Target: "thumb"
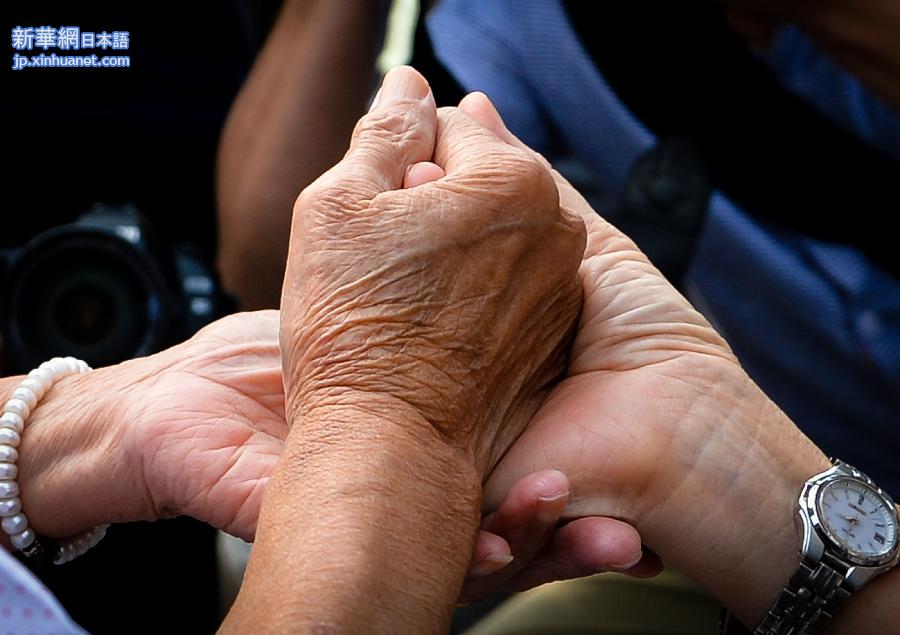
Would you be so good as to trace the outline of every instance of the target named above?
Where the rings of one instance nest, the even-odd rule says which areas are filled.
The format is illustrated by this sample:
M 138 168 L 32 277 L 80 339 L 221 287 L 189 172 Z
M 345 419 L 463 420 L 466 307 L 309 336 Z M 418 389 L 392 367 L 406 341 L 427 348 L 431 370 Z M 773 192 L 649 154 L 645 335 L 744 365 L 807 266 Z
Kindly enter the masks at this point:
M 338 173 L 337 178 L 352 181 L 359 197 L 371 198 L 382 192 L 402 188 L 407 169 L 413 164 L 431 160 L 434 150 L 437 121 L 435 103 L 431 90 L 425 78 L 411 67 L 401 66 L 388 71 L 369 112 L 359 120 L 353 134 L 349 151 L 333 171 Z

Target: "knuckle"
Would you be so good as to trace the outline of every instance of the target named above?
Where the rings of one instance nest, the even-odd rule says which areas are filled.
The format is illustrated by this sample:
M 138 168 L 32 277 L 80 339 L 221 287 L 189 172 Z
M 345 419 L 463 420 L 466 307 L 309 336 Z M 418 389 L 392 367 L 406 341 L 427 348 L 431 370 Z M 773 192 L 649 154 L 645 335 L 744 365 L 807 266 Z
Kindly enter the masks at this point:
M 510 184 L 515 187 L 523 199 L 533 201 L 541 208 L 557 208 L 559 201 L 557 189 L 551 174 L 533 155 L 518 149 L 512 149 L 507 162 L 509 173 Z
M 556 186 L 551 175 L 547 170 L 531 153 L 515 148 L 509 148 L 507 162 L 509 167 L 511 180 L 519 187 L 538 190 L 556 191 Z
M 521 177 L 530 181 L 545 181 L 547 176 L 547 171 L 538 161 L 533 154 L 520 149 L 514 148 L 517 162 L 520 163 Z
M 319 188 L 315 182 L 302 190 L 295 200 L 293 210 L 295 215 L 304 213 L 306 210 L 314 208 L 318 205 L 320 197 Z
M 560 225 L 563 238 L 560 242 L 564 244 L 565 252 L 575 254 L 577 257 L 576 263 L 580 263 L 583 254 L 587 243 L 587 232 L 584 223 L 580 218 L 569 212 L 562 210 L 560 217 Z
M 377 110 L 363 116 L 358 122 L 354 134 L 354 139 L 358 143 L 389 140 L 393 142 L 400 141 L 417 142 L 424 133 L 416 115 L 413 111 L 405 110 Z
M 336 215 L 355 210 L 360 205 L 353 184 L 344 179 L 325 182 L 318 181 L 306 187 L 296 199 L 293 210 L 295 218 L 301 218 L 312 219 L 321 217 L 326 219 Z

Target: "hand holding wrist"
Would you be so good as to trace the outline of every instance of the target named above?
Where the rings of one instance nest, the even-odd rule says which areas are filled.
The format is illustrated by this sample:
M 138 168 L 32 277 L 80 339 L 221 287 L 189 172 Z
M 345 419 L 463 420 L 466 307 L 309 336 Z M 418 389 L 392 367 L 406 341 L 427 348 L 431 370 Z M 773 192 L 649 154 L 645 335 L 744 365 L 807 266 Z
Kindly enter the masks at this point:
M 570 475 L 572 482 L 570 516 L 611 515 L 633 523 L 653 551 L 712 591 L 748 623 L 761 618 L 796 566 L 800 537 L 795 523 L 796 501 L 805 480 L 827 467 L 827 460 L 747 377 L 724 341 L 692 306 L 668 283 L 629 239 L 599 217 L 562 176 L 554 173 L 563 203 L 580 213 L 589 231 L 581 274 L 585 287 L 585 304 L 566 379 L 553 392 L 492 476 L 485 492 L 490 509 L 515 480 L 533 469 L 557 469 Z M 508 130 L 488 100 L 477 94 L 468 96 L 460 105 L 500 138 L 517 147 L 525 148 Z

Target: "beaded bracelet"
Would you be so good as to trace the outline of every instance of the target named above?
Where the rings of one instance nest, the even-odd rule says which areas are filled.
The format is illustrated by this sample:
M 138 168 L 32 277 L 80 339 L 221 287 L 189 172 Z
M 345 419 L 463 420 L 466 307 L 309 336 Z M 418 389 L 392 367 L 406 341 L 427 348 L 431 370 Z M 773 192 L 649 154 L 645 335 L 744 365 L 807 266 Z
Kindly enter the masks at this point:
M 101 525 L 79 535 L 59 541 L 53 541 L 38 537 L 30 526 L 22 507 L 17 477 L 18 448 L 22 434 L 30 414 L 44 396 L 57 381 L 70 375 L 87 372 L 92 369 L 84 362 L 71 357 L 51 359 L 30 372 L 26 378 L 18 385 L 5 405 L 0 420 L 0 514 L 2 530 L 9 536 L 12 546 L 20 551 L 30 561 L 51 561 L 57 564 L 63 564 L 81 555 L 97 544 L 104 536 L 108 525 Z

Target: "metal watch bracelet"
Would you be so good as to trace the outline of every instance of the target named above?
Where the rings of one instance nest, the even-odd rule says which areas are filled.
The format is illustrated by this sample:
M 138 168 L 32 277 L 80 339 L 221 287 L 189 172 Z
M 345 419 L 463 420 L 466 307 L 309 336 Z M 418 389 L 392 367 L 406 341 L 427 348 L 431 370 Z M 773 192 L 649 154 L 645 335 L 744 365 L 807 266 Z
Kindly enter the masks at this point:
M 798 510 L 804 531 L 799 565 L 775 602 L 753 633 L 757 635 L 814 635 L 822 630 L 842 603 L 872 578 L 897 565 L 900 554 L 900 542 L 897 535 L 897 512 L 892 498 L 861 471 L 839 460 L 832 459 L 833 467 L 810 478 L 804 486 L 798 501 Z M 856 538 L 852 530 L 860 524 L 860 515 L 871 518 L 881 508 L 883 515 L 882 524 L 875 524 L 876 532 L 867 544 L 875 553 L 864 553 L 859 542 L 853 546 L 857 552 L 835 540 L 834 526 L 829 526 L 835 516 L 849 523 L 843 530 L 850 537 Z M 722 630 L 726 635 L 738 635 L 751 633 L 726 611 L 721 622 Z M 847 511 L 842 510 L 836 491 L 843 491 L 846 498 Z M 862 508 L 868 494 L 874 509 L 866 510 Z M 827 491 L 831 497 L 827 502 L 822 498 Z M 881 550 L 877 549 L 877 542 L 886 547 Z M 848 497 L 852 488 L 854 499 Z
M 785 635 L 816 634 L 826 624 L 840 604 L 851 595 L 851 589 L 844 587 L 847 566 L 837 562 L 829 563 L 830 558 L 827 553 L 819 563 L 812 565 L 802 561 L 775 604 L 769 611 L 755 631 L 753 635 Z
M 752 635 L 812 635 L 819 632 L 832 616 L 837 607 L 850 595 L 850 591 L 842 587 L 845 577 L 838 569 L 824 562 L 812 565 L 802 561 L 799 568 L 793 575 L 776 603 L 768 612 Z M 751 631 L 738 622 L 731 613 L 726 610 L 722 618 L 721 631 L 724 635 L 751 635 Z

